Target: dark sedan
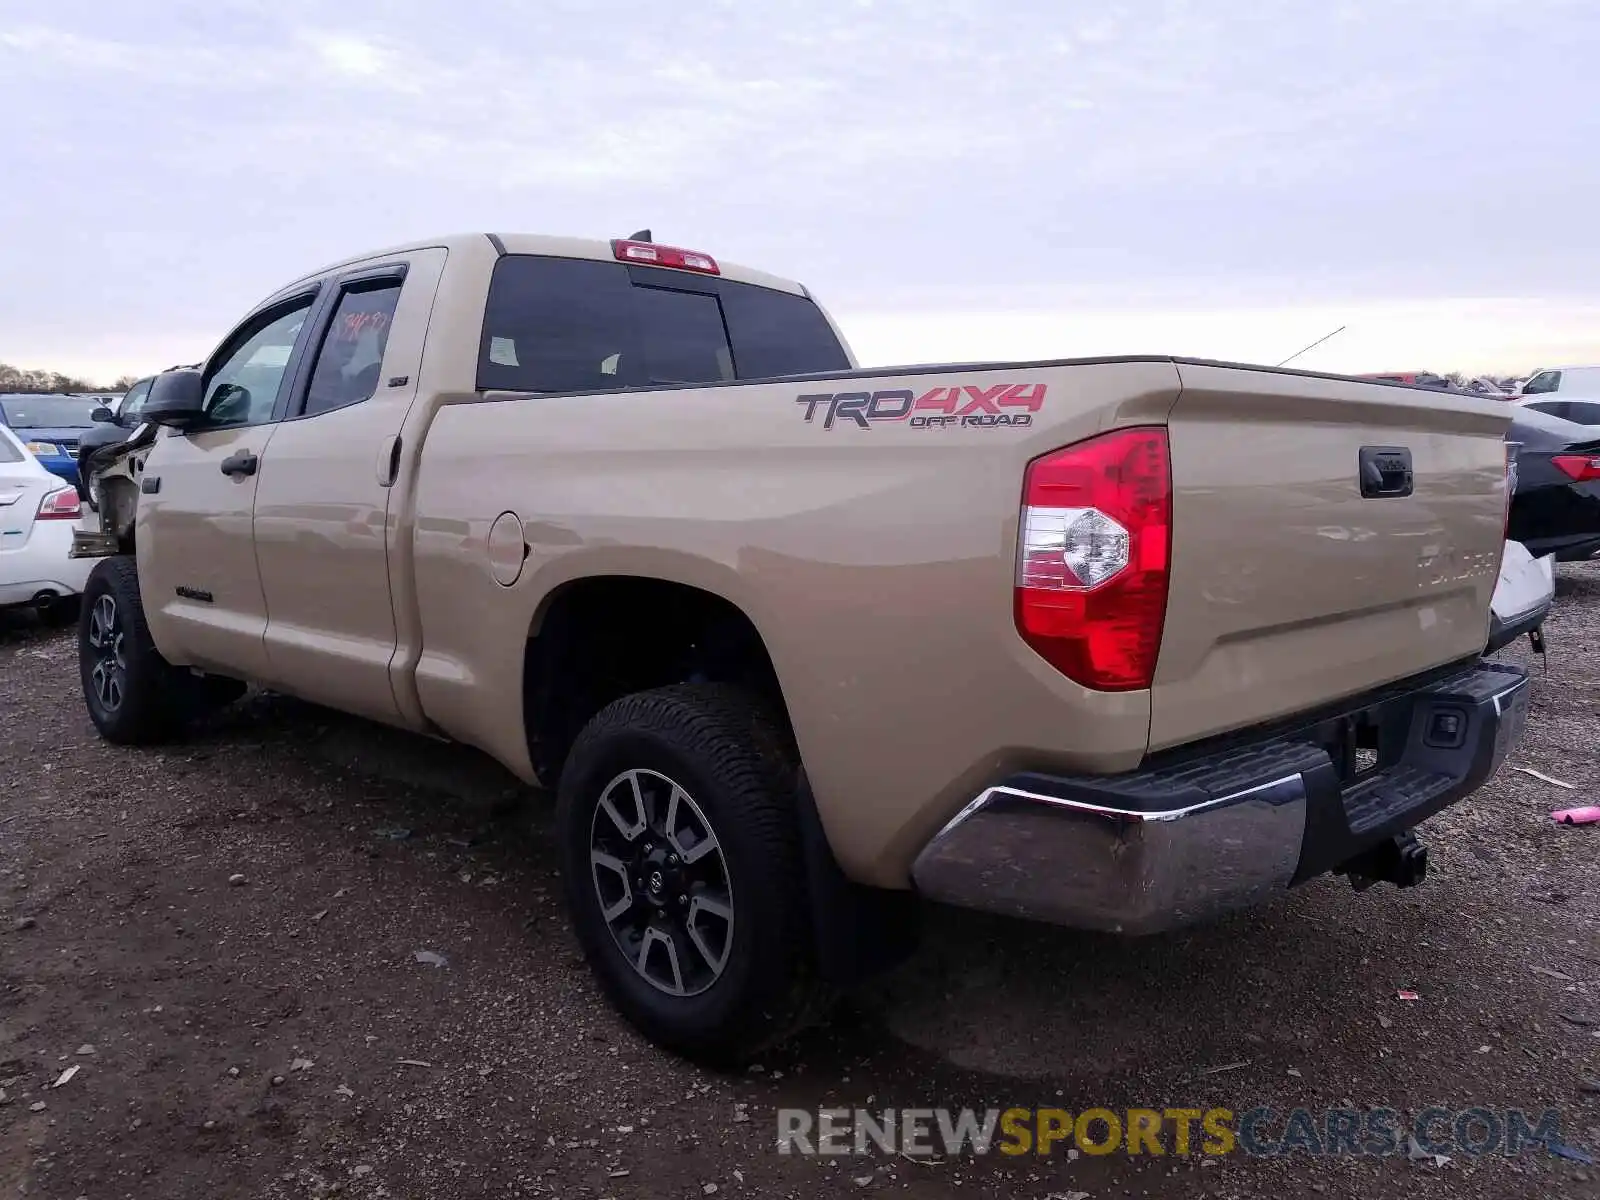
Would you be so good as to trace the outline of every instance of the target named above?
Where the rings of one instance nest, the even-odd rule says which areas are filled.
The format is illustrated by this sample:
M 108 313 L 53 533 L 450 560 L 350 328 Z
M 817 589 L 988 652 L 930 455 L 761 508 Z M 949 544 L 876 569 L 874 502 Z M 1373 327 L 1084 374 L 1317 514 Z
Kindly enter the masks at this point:
M 1535 557 L 1554 554 L 1557 561 L 1582 561 L 1600 552 L 1600 426 L 1584 425 L 1518 405 L 1505 439 L 1517 446 L 1515 457 L 1516 479 L 1511 505 L 1508 538 L 1523 543 Z

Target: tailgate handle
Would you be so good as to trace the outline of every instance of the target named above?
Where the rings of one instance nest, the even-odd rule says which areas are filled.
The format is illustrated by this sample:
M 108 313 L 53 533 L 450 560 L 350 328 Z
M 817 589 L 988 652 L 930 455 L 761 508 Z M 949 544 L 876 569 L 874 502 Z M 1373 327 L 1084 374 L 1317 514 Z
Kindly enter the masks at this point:
M 1359 474 L 1361 495 L 1365 498 L 1385 498 L 1410 496 L 1413 491 L 1413 472 L 1411 452 L 1408 448 L 1388 446 L 1366 446 L 1359 450 Z

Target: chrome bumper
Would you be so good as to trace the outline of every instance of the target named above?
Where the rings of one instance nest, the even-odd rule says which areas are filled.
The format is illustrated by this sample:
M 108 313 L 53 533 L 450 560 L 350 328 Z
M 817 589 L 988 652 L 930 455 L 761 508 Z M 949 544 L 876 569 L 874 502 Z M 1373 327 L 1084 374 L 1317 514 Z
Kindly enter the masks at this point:
M 986 789 L 950 820 L 919 854 L 911 871 L 919 894 L 936 901 L 1071 926 L 1125 933 L 1149 933 L 1208 920 L 1231 910 L 1252 906 L 1309 877 L 1336 868 L 1385 838 L 1409 828 L 1480 786 L 1498 768 L 1517 736 L 1527 704 L 1528 678 L 1519 668 L 1482 663 L 1464 673 L 1416 689 L 1376 692 L 1367 705 L 1259 741 L 1114 777 L 1018 776 Z M 1354 778 L 1336 762 L 1338 729 L 1364 717 L 1391 731 L 1376 770 Z M 1440 748 L 1433 721 L 1441 713 L 1459 718 L 1459 744 Z

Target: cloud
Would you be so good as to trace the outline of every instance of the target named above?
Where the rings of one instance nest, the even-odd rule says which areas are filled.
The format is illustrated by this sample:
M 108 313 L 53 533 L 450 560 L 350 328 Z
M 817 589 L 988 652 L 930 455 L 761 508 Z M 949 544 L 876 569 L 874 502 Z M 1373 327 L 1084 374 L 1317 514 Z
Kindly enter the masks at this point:
M 55 64 L 73 71 L 127 71 L 138 67 L 139 57 L 137 47 L 37 25 L 8 30 L 0 30 L 0 49 L 30 59 L 35 64 Z
M 1597 295 L 1600 261 L 1588 201 L 1600 180 L 1590 147 L 1600 9 L 1556 0 L 1357 0 L 1265 7 L 1242 0 L 1114 0 L 1077 10 L 1049 0 L 729 0 L 665 10 L 654 0 L 546 0 L 533 10 L 478 0 L 345 0 L 171 0 L 148 11 L 91 0 L 56 0 L 21 23 L 0 18 L 0 108 L 26 117 L 10 140 L 0 216 L 8 278 L 0 315 L 1 358 L 24 357 L 64 320 L 153 340 L 210 331 L 295 272 L 359 249 L 455 228 L 512 228 L 605 236 L 648 224 L 664 237 L 805 280 L 835 308 L 860 314 L 1259 311 L 1332 303 L 1532 294 Z
M 383 48 L 372 41 L 357 35 L 326 32 L 308 32 L 301 35 L 302 40 L 309 46 L 321 64 L 337 73 L 362 79 L 368 79 L 381 75 L 391 67 L 392 58 Z

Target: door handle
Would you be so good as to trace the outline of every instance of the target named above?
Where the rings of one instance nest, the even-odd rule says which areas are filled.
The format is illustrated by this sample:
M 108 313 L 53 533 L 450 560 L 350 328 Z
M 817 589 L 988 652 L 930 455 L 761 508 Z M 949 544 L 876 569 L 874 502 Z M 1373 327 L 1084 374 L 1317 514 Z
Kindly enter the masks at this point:
M 401 438 L 397 435 L 385 440 L 378 457 L 377 472 L 377 479 L 380 486 L 391 487 L 395 482 L 398 474 L 402 445 Z
M 258 457 L 247 450 L 239 450 L 222 461 L 220 468 L 222 473 L 231 477 L 243 477 L 255 474 L 258 466 Z

